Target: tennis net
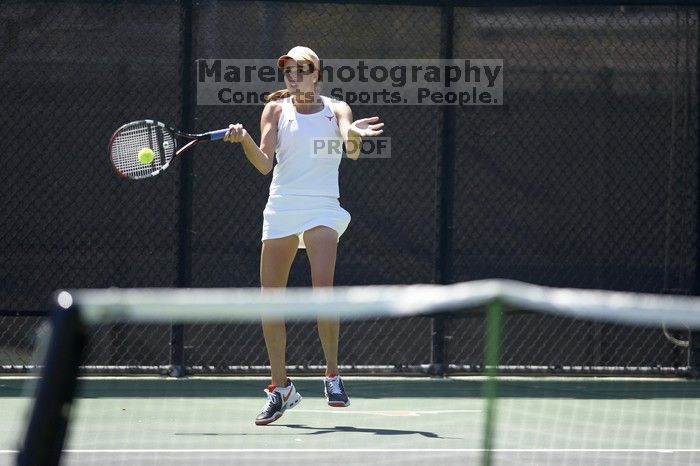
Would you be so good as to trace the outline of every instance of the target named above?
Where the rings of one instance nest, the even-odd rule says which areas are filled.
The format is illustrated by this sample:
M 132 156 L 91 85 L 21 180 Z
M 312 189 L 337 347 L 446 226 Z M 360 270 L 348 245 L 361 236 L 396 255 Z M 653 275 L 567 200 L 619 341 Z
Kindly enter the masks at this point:
M 524 312 L 554 316 L 574 326 L 596 324 L 617 327 L 619 335 L 651 329 L 674 339 L 690 370 L 696 342 L 687 336 L 700 327 L 700 298 L 588 290 L 557 289 L 504 280 L 489 280 L 446 285 L 412 285 L 261 290 L 257 289 L 120 289 L 59 291 L 55 294 L 51 336 L 47 344 L 31 412 L 21 438 L 17 464 L 57 464 L 62 454 L 63 464 L 162 464 L 248 463 L 307 464 L 330 459 L 348 464 L 418 464 L 427 461 L 496 464 L 687 464 L 700 461 L 700 384 L 696 380 L 666 377 L 659 371 L 648 377 L 512 377 L 503 372 L 503 349 L 509 326 L 519 324 L 509 316 Z M 269 383 L 267 377 L 114 378 L 80 377 L 85 348 L 93 329 L 116 322 L 158 324 L 259 323 L 262 317 L 292 321 L 340 318 L 343 325 L 365 320 L 429 318 L 466 315 L 483 326 L 482 371 L 476 376 L 443 378 L 347 377 L 344 381 L 353 405 L 341 410 L 325 407 L 319 375 L 293 379 L 305 401 L 270 426 L 260 428 L 251 422 L 266 400 L 260 391 Z M 392 336 L 388 333 L 378 345 L 391 345 Z

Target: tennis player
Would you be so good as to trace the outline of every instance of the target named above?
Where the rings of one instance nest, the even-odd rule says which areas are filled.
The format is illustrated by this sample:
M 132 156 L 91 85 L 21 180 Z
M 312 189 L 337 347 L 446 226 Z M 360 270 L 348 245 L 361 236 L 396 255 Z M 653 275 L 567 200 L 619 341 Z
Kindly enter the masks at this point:
M 377 116 L 353 121 L 350 107 L 345 103 L 320 95 L 319 84 L 321 78 L 320 61 L 316 53 L 308 47 L 296 46 L 277 60 L 278 67 L 283 68 L 286 88 L 269 95 L 261 117 L 261 139 L 259 147 L 241 124 L 232 124 L 224 140 L 241 144 L 249 161 L 264 175 L 273 172 L 268 201 L 263 213 L 262 246 L 260 266 L 261 289 L 287 286 L 289 272 L 298 249 L 305 248 L 310 262 L 312 285 L 317 288 L 333 286 L 338 241 L 348 226 L 352 216 L 339 205 L 338 171 L 341 158 L 340 151 L 328 150 L 344 142 L 350 159 L 359 159 L 362 138 L 381 135 L 384 127 Z M 267 402 L 255 421 L 256 425 L 266 425 L 280 418 L 286 410 L 298 404 L 302 398 L 285 372 L 286 330 L 284 321 L 263 319 L 263 332 L 271 367 L 271 384 L 266 388 Z M 329 407 L 345 407 L 350 405 L 338 368 L 339 320 L 318 320 L 318 331 L 326 362 L 324 390 Z M 276 154 L 277 164 L 272 164 Z

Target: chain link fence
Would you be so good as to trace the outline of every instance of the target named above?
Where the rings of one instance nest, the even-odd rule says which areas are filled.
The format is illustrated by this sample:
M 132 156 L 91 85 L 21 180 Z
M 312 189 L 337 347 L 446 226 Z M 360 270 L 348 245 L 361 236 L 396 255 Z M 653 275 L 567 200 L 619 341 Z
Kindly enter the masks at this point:
M 23 370 L 28 364 L 23 352 L 40 320 L 20 313 L 45 309 L 52 290 L 76 287 L 257 287 L 262 219 L 270 179 L 259 175 L 236 146 L 212 143 L 197 149 L 165 174 L 146 182 L 131 183 L 116 179 L 107 160 L 107 140 L 118 124 L 149 117 L 198 133 L 239 121 L 258 139 L 260 106 L 198 106 L 187 97 L 194 92 L 194 71 L 185 58 L 275 58 L 296 44 L 308 44 L 323 58 L 492 58 L 504 60 L 504 104 L 500 106 L 355 106 L 355 118 L 380 114 L 392 143 L 392 158 L 341 162 L 341 203 L 354 217 L 339 246 L 336 276 L 337 285 L 446 283 L 484 278 L 512 278 L 545 285 L 687 294 L 697 291 L 698 181 L 698 12 L 697 6 L 472 6 L 280 2 L 3 2 L 0 6 L 0 71 L 2 151 L 0 161 L 0 309 L 5 311 L 0 339 L 4 370 Z M 522 371 L 684 371 L 688 353 L 668 342 L 660 329 L 639 330 L 519 313 L 507 317 L 503 365 Z M 179 340 L 169 327 L 120 324 L 95 331 L 85 368 L 98 371 L 164 371 L 172 364 L 180 340 L 189 372 L 266 372 L 267 357 L 258 325 L 186 325 Z M 416 371 L 436 363 L 444 371 L 481 371 L 483 328 L 480 318 L 446 318 L 350 322 L 341 328 L 341 359 L 350 371 Z M 324 363 L 313 324 L 288 324 L 288 364 L 312 372 Z M 310 286 L 309 263 L 302 249 L 293 264 L 289 286 Z

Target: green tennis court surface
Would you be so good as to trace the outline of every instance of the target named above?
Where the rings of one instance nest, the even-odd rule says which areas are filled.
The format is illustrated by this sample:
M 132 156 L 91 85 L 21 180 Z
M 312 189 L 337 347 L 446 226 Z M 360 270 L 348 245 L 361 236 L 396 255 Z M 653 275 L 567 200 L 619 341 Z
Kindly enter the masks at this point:
M 320 377 L 292 379 L 305 400 L 272 425 L 260 427 L 252 423 L 265 401 L 264 389 L 268 378 L 196 378 L 179 380 L 151 378 L 82 378 L 63 464 L 217 464 L 232 463 L 303 464 L 328 460 L 328 450 L 334 450 L 333 460 L 351 464 L 417 464 L 442 461 L 457 465 L 480 462 L 485 401 L 481 398 L 482 378 L 427 379 L 423 378 L 346 378 L 345 384 L 353 403 L 348 409 L 329 408 L 324 402 Z M 681 380 L 637 379 L 512 378 L 500 380 L 494 458 L 496 464 L 687 464 L 700 462 L 700 383 Z M 24 379 L 0 378 L 0 412 L 4 413 L 0 429 L 0 462 L 11 465 L 28 402 L 22 389 Z

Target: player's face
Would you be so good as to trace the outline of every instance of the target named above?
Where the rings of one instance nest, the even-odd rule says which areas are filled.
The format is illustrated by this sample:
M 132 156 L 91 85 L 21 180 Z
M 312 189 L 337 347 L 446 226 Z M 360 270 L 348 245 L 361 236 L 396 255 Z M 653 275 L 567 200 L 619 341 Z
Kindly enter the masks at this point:
M 299 62 L 289 59 L 285 60 L 283 69 L 286 87 L 292 93 L 303 92 L 301 93 L 313 92 L 315 84 L 313 78 L 315 75 L 312 64 L 308 62 Z

